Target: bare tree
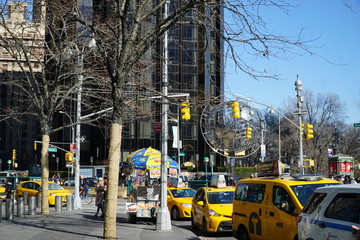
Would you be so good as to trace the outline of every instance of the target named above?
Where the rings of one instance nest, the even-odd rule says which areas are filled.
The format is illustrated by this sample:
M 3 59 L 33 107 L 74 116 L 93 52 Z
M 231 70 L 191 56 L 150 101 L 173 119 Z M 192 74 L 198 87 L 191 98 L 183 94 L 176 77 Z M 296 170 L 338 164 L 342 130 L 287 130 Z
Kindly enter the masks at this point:
M 315 173 L 319 173 L 328 174 L 328 148 L 338 148 L 334 145 L 338 142 L 339 134 L 338 136 L 339 129 L 337 129 L 344 120 L 343 114 L 342 113 L 345 106 L 340 100 L 338 95 L 329 93 L 327 94 L 320 94 L 315 97 L 311 91 L 304 91 L 304 103 L 307 114 L 303 115 L 303 122 L 311 124 L 314 126 L 314 139 L 303 140 L 303 147 L 304 155 L 311 159 L 315 159 L 315 166 L 308 171 Z M 288 124 L 288 128 L 283 125 L 281 126 L 285 131 L 289 131 L 290 135 L 282 134 L 282 145 L 288 159 L 288 161 L 297 159 L 299 153 L 298 144 L 299 139 L 298 138 L 299 130 Z M 296 117 L 290 113 L 295 112 L 296 99 L 291 99 L 286 107 L 289 116 L 294 122 L 298 121 Z
M 67 17 L 70 5 L 64 4 L 59 4 L 55 1 L 7 1 L 2 4 L 0 15 L 0 45 L 7 56 L 0 70 L 2 74 L 1 84 L 13 90 L 14 97 L 18 102 L 18 108 L 3 108 L 1 112 L 3 116 L 20 121 L 25 116 L 30 116 L 40 123 L 42 139 L 41 155 L 42 177 L 42 202 L 41 211 L 45 214 L 49 214 L 48 195 L 48 186 L 49 172 L 48 151 L 51 134 L 63 127 L 54 129 L 54 114 L 67 107 L 70 101 L 77 101 L 75 93 L 79 87 L 78 82 L 73 80 L 80 74 L 84 76 L 85 87 L 93 85 L 92 78 L 88 78 L 85 69 L 74 63 L 75 56 L 68 53 L 74 52 L 74 48 L 78 43 L 78 33 L 75 29 L 76 21 Z M 77 53 L 86 56 L 86 52 Z M 102 82 L 97 79 L 97 83 Z M 92 106 L 84 104 L 90 108 Z
M 89 21 L 78 8 L 74 16 L 91 34 L 96 41 L 98 61 L 102 63 L 111 86 L 113 107 L 109 156 L 108 192 L 104 228 L 104 238 L 116 238 L 116 215 L 114 210 L 116 206 L 119 165 L 122 129 L 127 113 L 132 112 L 141 100 L 149 101 L 149 96 L 154 94 L 161 95 L 160 89 L 161 83 L 145 84 L 151 75 L 161 61 L 162 37 L 165 31 L 175 30 L 182 25 L 195 25 L 199 27 L 199 51 L 201 56 L 197 56 L 197 61 L 204 61 L 207 47 L 217 47 L 211 43 L 210 29 L 217 39 L 222 39 L 228 44 L 228 56 L 234 60 L 237 67 L 255 78 L 267 77 L 274 78 L 278 77 L 268 75 L 258 72 L 248 63 L 244 62 L 237 52 L 237 48 L 240 44 L 248 53 L 263 57 L 277 56 L 282 52 L 290 51 L 294 46 L 308 52 L 307 42 L 302 40 L 300 35 L 293 39 L 287 37 L 277 36 L 266 31 L 266 24 L 259 15 L 259 9 L 263 7 L 278 7 L 285 11 L 292 6 L 284 1 L 263 1 L 259 2 L 235 0 L 231 1 L 215 1 L 211 0 L 193 1 L 170 1 L 170 13 L 165 19 L 162 14 L 168 1 L 115 1 L 105 1 L 97 6 L 98 13 Z M 224 19 L 224 10 L 232 17 Z M 222 49 L 218 46 L 219 56 L 223 54 Z

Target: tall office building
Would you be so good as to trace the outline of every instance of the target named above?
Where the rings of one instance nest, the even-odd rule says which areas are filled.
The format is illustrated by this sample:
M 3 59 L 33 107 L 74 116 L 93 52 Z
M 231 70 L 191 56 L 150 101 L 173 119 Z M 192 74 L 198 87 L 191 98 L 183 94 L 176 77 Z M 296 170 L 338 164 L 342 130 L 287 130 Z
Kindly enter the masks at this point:
M 223 65 L 223 42 L 215 32 L 209 28 L 191 23 L 188 19 L 197 18 L 197 11 L 191 11 L 180 20 L 181 24 L 177 24 L 170 29 L 168 42 L 169 58 L 168 70 L 169 94 L 178 93 L 188 93 L 190 97 L 191 120 L 181 120 L 180 105 L 185 99 L 180 98 L 170 105 L 169 120 L 169 130 L 168 155 L 178 157 L 178 147 L 173 148 L 173 137 L 172 126 L 179 126 L 180 139 L 182 143 L 180 162 L 191 161 L 195 163 L 202 162 L 204 157 L 208 157 L 218 165 L 222 165 L 221 157 L 212 152 L 203 139 L 200 128 L 200 119 L 203 105 L 199 104 L 202 100 L 221 95 L 224 91 Z M 126 123 L 123 130 L 121 156 L 121 162 L 131 152 L 140 148 L 151 147 L 161 150 L 161 131 L 158 127 L 161 123 L 160 104 L 153 102 L 148 109 L 158 109 L 151 120 L 137 120 Z M 81 165 L 100 164 L 106 163 L 109 139 L 108 122 L 103 120 L 103 127 L 81 126 Z M 148 84 L 161 93 L 161 80 L 163 71 L 161 55 L 163 48 L 163 41 L 159 40 L 153 48 L 151 54 L 147 56 L 149 60 L 155 63 L 145 74 Z M 93 0 L 79 0 L 78 3 L 81 10 L 86 11 L 88 17 L 110 17 L 109 13 L 112 9 L 110 5 L 111 1 Z M 26 132 L 20 135 L 28 134 L 31 139 L 17 145 L 28 148 L 26 152 L 33 155 L 25 159 L 30 162 L 35 160 L 32 141 L 37 140 L 33 129 L 39 129 L 31 123 L 28 128 L 20 130 Z M 67 128 L 51 137 L 52 141 L 71 142 L 72 134 L 71 129 Z M 212 22 L 221 32 L 222 27 L 218 18 L 223 17 L 223 10 L 218 8 L 218 13 Z M 170 13 L 185 2 L 181 0 L 170 0 Z M 68 117 L 60 113 L 57 117 L 58 126 L 69 123 Z M 11 96 L 2 91 L 2 104 L 10 104 Z M 5 138 L 14 141 L 25 140 L 20 136 L 12 137 L 10 130 Z M 64 156 L 59 154 L 60 162 L 59 169 L 66 170 Z M 6 147 L 2 147 L 0 151 L 5 151 L 11 154 L 11 145 L 7 139 Z M 34 8 L 33 22 L 40 19 L 38 9 Z M 76 112 L 73 107 L 67 111 L 71 118 L 75 119 Z M 2 63 L 5 70 L 7 65 L 8 71 L 14 71 L 9 64 L 9 59 Z M 54 161 L 50 161 L 50 169 L 54 170 L 55 166 Z M 0 142 L 1 147 L 3 144 L 3 133 Z M 205 14 L 206 9 L 197 9 Z M 18 149 L 19 154 L 24 151 Z M 179 119 L 178 123 L 173 119 Z
M 195 163 L 202 162 L 204 157 L 208 157 L 218 165 L 223 165 L 222 158 L 209 148 L 203 138 L 200 128 L 200 119 L 203 107 L 199 103 L 206 99 L 222 95 L 224 91 L 224 83 L 223 42 L 215 31 L 205 27 L 191 23 L 191 19 L 197 18 L 197 11 L 205 13 L 206 8 L 189 12 L 180 20 L 181 24 L 174 25 L 169 31 L 168 48 L 169 54 L 168 77 L 168 88 L 169 94 L 182 93 L 188 93 L 190 96 L 191 120 L 182 120 L 180 103 L 186 99 L 181 98 L 175 103 L 170 105 L 169 118 L 169 129 L 168 156 L 178 157 L 178 149 L 173 147 L 173 137 L 172 126 L 179 126 L 180 139 L 182 143 L 180 162 L 191 161 Z M 153 103 L 149 109 L 159 109 L 158 114 L 151 121 L 145 120 L 136 120 L 125 125 L 123 131 L 121 155 L 121 161 L 125 159 L 128 154 L 135 150 L 146 147 L 161 149 L 161 130 L 159 126 L 161 122 L 160 109 L 162 105 Z M 149 56 L 156 65 L 147 68 L 145 75 L 147 76 L 149 85 L 154 87 L 157 91 L 161 92 L 161 82 L 163 74 L 162 60 L 163 40 L 159 40 Z M 83 10 L 92 7 L 94 16 L 107 16 L 106 12 L 112 8 L 104 5 L 104 1 L 93 0 L 91 4 L 87 1 L 83 1 Z M 94 146 L 87 148 L 91 151 L 81 153 L 82 163 L 91 157 L 96 160 L 104 156 L 99 156 L 95 149 L 105 149 L 105 147 Z M 217 27 L 217 32 L 222 30 L 221 22 L 219 18 L 223 18 L 223 9 L 218 9 L 217 15 L 212 20 L 213 25 Z M 171 0 L 170 5 L 170 13 L 181 6 L 186 1 L 178 0 Z M 88 136 L 90 145 L 94 137 Z M 91 130 L 88 134 L 99 130 Z M 173 119 L 180 119 L 177 123 Z
M 41 23 L 34 18 L 33 21 L 30 20 L 31 12 L 26 2 L 18 1 L 9 1 L 7 4 L 2 6 L 2 11 L 1 15 L 2 21 L 0 25 L 0 34 L 2 37 L 0 43 L 1 48 L 0 55 L 0 79 L 8 79 L 20 80 L 24 78 L 24 71 L 28 71 L 31 66 L 34 73 L 43 71 L 37 59 L 43 59 L 44 55 L 43 43 L 45 30 L 41 27 Z M 0 169 L 4 170 L 13 168 L 13 164 L 8 164 L 8 160 L 15 158 L 20 167 L 25 168 L 31 163 L 40 162 L 40 157 L 35 156 L 33 151 L 34 141 L 40 132 L 39 125 L 35 119 L 28 115 L 17 116 L 17 121 L 10 119 L 5 122 L 3 118 L 0 124 Z M 0 106 L 5 109 L 23 108 L 24 97 L 20 94 L 16 85 L 1 85 L 0 92 Z M 15 40 L 28 47 L 33 54 L 28 55 L 29 61 L 26 61 L 23 53 L 20 47 L 15 44 L 11 45 Z M 12 155 L 15 149 L 15 156 Z

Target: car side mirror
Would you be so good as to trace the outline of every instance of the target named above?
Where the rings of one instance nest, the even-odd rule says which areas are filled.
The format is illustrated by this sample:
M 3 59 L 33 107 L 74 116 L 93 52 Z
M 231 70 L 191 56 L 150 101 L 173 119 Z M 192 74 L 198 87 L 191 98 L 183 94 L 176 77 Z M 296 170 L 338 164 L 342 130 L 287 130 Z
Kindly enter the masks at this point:
M 294 213 L 295 209 L 293 205 L 289 204 L 290 203 L 286 201 L 282 201 L 280 204 L 280 210 L 284 211 L 285 212 L 290 214 Z
M 287 212 L 289 212 L 290 209 L 289 204 L 289 203 L 285 201 L 281 201 L 280 204 L 280 210 Z
M 40 192 L 42 191 L 42 188 L 40 187 L 39 186 L 36 190 Z

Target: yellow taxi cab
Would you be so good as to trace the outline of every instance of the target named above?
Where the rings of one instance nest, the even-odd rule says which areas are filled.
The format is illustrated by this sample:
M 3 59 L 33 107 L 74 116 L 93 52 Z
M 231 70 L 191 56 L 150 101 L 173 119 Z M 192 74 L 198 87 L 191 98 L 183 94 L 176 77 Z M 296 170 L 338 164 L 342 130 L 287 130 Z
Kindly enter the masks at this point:
M 0 201 L 5 201 L 6 197 L 6 188 L 4 187 L 4 183 L 0 188 Z
M 270 168 L 277 169 L 274 163 L 269 163 L 264 165 L 265 172 L 270 174 L 264 174 L 258 173 L 260 177 L 239 180 L 236 186 L 233 205 L 232 225 L 234 238 L 245 240 L 257 240 L 274 239 L 291 240 L 298 239 L 297 224 L 296 219 L 310 195 L 319 187 L 341 184 L 338 181 L 326 178 L 320 175 L 307 175 L 279 176 L 275 170 L 269 171 Z
M 41 194 L 41 190 L 42 182 L 40 181 L 24 181 L 19 183 L 16 189 L 15 196 L 17 197 L 22 196 L 24 192 L 28 192 L 28 196 L 35 196 Z M 49 201 L 49 205 L 55 205 L 55 196 L 62 196 L 62 203 L 65 204 L 66 202 L 66 197 L 67 195 L 71 195 L 70 191 L 69 191 L 65 189 L 61 186 L 55 183 L 56 182 L 49 181 L 48 186 L 49 195 L 48 199 Z
M 233 199 L 235 187 L 231 186 L 227 187 L 226 184 L 224 175 L 218 175 L 212 177 L 210 187 L 203 187 L 198 189 L 192 201 L 191 218 L 191 226 L 193 230 L 198 226 L 201 230 L 204 237 L 210 233 L 221 232 L 232 232 L 231 216 L 233 209 Z
M 191 214 L 191 207 L 192 199 L 195 194 L 195 190 L 192 189 L 187 187 L 182 187 L 178 188 L 174 187 L 169 187 L 168 189 L 167 202 L 168 207 L 171 217 L 173 220 L 177 220 L 181 218 L 190 218 Z

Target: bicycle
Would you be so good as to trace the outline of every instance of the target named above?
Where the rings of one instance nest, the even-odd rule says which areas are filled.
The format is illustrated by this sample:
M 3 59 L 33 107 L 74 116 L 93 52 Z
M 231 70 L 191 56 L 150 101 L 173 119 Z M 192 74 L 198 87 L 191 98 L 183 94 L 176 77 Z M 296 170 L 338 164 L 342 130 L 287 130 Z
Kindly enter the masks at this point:
M 80 195 L 81 200 L 82 200 L 84 199 L 86 203 L 91 204 L 92 202 L 92 197 L 89 193 L 88 191 L 92 190 L 88 188 L 86 188 L 85 190 L 84 188 L 84 193 Z

